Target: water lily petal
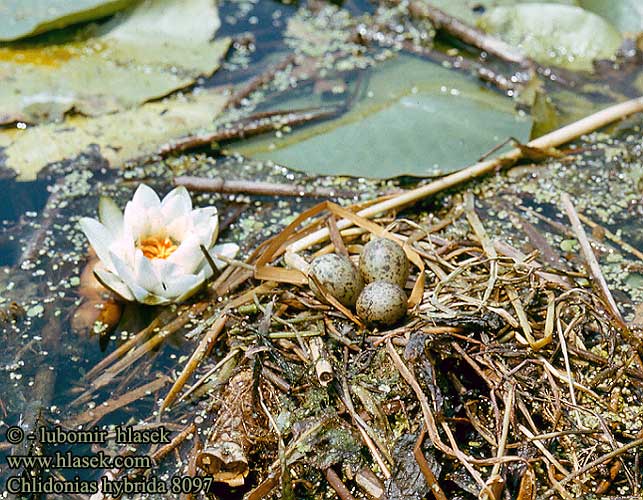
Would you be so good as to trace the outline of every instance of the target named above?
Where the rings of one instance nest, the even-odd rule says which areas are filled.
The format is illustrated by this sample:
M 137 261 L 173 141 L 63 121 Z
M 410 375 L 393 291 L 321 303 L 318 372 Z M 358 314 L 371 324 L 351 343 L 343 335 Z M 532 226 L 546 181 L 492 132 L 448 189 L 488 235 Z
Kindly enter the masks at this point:
M 167 234 L 167 229 L 165 221 L 158 208 L 145 208 L 130 201 L 127 204 L 124 213 L 124 230 L 128 228 L 135 241 L 142 239 L 150 235 L 163 236 Z
M 126 301 L 134 301 L 134 296 L 130 291 L 126 284 L 116 275 L 106 269 L 101 269 L 97 266 L 94 270 L 95 277 L 102 285 L 116 294 Z
M 167 261 L 178 265 L 184 273 L 192 274 L 202 265 L 205 258 L 200 246 L 202 244 L 198 236 L 191 234 L 184 240 L 181 243 L 177 250 L 168 257 Z
M 192 227 L 191 213 L 185 215 L 177 217 L 168 223 L 166 229 L 167 235 L 176 241 L 183 241 L 187 236 L 193 232 Z
M 217 212 L 215 207 L 207 207 L 193 210 L 191 214 L 191 223 L 192 231 L 199 236 L 200 239 L 206 248 L 210 248 L 218 236 L 219 225 Z
M 174 279 L 185 274 L 182 268 L 178 265 L 172 262 L 168 259 L 153 259 L 150 261 L 155 270 L 156 273 L 162 281 L 166 282 Z
M 109 252 L 109 248 L 113 241 L 112 233 L 102 224 L 96 220 L 88 217 L 84 217 L 79 220 L 80 229 L 84 232 L 96 254 L 108 269 L 113 270 L 114 269 Z
M 130 227 L 124 224 L 120 237 L 113 242 L 110 246 L 110 251 L 118 255 L 132 268 L 134 267 L 134 258 L 136 247 L 134 238 Z
M 172 304 L 173 300 L 150 293 L 144 300 L 138 301 L 145 304 L 155 306 Z
M 150 214 L 157 214 L 158 224 L 155 224 L 156 228 L 162 226 L 162 217 L 160 213 L 161 202 L 157 194 L 147 185 L 141 184 L 137 189 L 131 201 L 127 202 L 124 212 L 124 225 L 130 228 L 135 240 L 142 235 L 151 234 L 153 229 L 150 223 Z
M 209 252 L 213 259 L 215 264 L 218 269 L 222 269 L 227 266 L 227 262 L 221 260 L 216 257 L 218 255 L 222 255 L 230 259 L 234 259 L 237 254 L 239 250 L 239 246 L 234 243 L 225 243 L 223 244 L 215 245 Z
M 145 226 L 141 233 L 139 233 L 139 237 L 146 237 L 150 235 L 153 235 L 161 237 L 165 237 L 168 233 L 167 228 L 167 224 L 162 213 L 156 209 L 148 209 L 144 212 L 143 217 L 145 222 Z
M 161 211 L 166 222 L 168 224 L 177 218 L 189 214 L 192 210 L 192 203 L 188 190 L 183 186 L 179 186 L 168 193 L 161 203 Z
M 202 271 L 196 275 L 194 275 L 193 286 L 188 285 L 187 280 L 182 283 L 184 290 L 183 294 L 178 296 L 174 300 L 175 303 L 180 303 L 186 300 L 199 291 L 205 280 L 205 275 Z
M 135 268 L 136 284 L 148 291 L 160 296 L 164 296 L 166 288 L 157 273 L 153 265 L 151 260 L 144 256 L 143 252 L 138 248 L 135 253 Z
M 167 295 L 177 302 L 181 302 L 183 300 L 177 300 L 181 297 L 189 293 L 191 294 L 196 293 L 205 280 L 205 276 L 202 274 L 186 274 L 176 278 L 168 283 Z
M 195 287 L 198 288 L 206 278 L 204 272 L 192 273 L 186 273 L 181 266 L 167 259 L 153 259 L 151 262 L 155 269 L 158 276 L 160 276 L 166 287 L 163 295 L 172 299 L 173 302 L 179 302 L 176 297 Z
M 132 203 L 132 201 L 128 201 L 124 210 L 124 227 L 123 231 L 131 234 L 135 239 L 142 232 L 143 226 L 147 223 L 143 218 L 142 210 Z
M 133 272 L 127 264 L 118 256 L 112 252 L 110 252 L 110 256 L 116 270 L 116 273 L 127 286 L 138 302 L 148 303 L 146 300 L 153 294 L 139 285 Z
M 185 293 L 186 291 L 195 287 L 198 288 L 205 279 L 205 276 L 193 273 L 186 273 L 181 266 L 169 261 L 169 259 L 152 259 L 151 262 L 157 274 L 163 282 L 164 287 L 162 295 L 172 302 L 177 302 L 177 297 Z
M 111 232 L 114 237 L 119 237 L 122 231 L 123 225 L 123 214 L 120 209 L 116 204 L 113 199 L 105 196 L 101 196 L 99 202 L 98 209 L 100 222 Z
M 147 185 L 142 183 L 139 186 L 135 192 L 132 199 L 132 203 L 136 206 L 140 208 L 147 208 L 160 209 L 161 201 L 159 197 L 155 191 Z

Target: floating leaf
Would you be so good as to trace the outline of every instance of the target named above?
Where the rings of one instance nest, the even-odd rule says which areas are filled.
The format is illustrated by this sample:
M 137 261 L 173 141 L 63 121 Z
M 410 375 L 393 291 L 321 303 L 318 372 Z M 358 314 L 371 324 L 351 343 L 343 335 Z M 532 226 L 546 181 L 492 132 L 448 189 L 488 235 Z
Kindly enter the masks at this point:
M 210 75 L 216 70 L 230 43 L 228 38 L 212 42 L 212 38 L 220 24 L 216 7 L 211 0 L 147 0 L 129 9 L 98 28 L 92 33 L 85 30 L 57 44 L 38 42 L 0 47 L 0 124 L 21 120 L 31 122 L 60 119 L 63 113 L 72 108 L 86 115 L 97 115 L 131 107 L 151 99 L 162 97 L 175 90 L 191 84 L 201 75 Z M 82 34 L 83 40 L 75 39 Z
M 133 3 L 133 0 L 50 0 L 45 4 L 40 0 L 6 0 L 0 4 L 0 17 L 3 21 L 0 25 L 0 41 L 10 41 L 55 29 L 63 28 L 72 24 L 99 18 L 109 15 Z
M 540 63 L 559 66 L 577 70 L 592 70 L 592 60 L 609 58 L 614 55 L 622 40 L 618 31 L 610 24 L 600 17 L 579 7 L 548 3 L 530 3 L 507 7 L 491 8 L 479 21 L 480 26 L 488 32 L 498 35 L 506 42 L 517 47 Z
M 623 32 L 635 33 L 643 31 L 643 2 L 639 0 L 543 0 L 538 3 L 550 3 L 568 5 L 581 7 L 602 17 Z M 534 2 L 529 0 L 425 0 L 429 4 L 439 8 L 450 15 L 458 18 L 471 24 L 475 24 L 482 14 L 488 10 L 497 7 L 517 5 Z
M 375 178 L 388 178 L 403 175 L 426 176 L 437 175 L 460 169 L 476 161 L 481 155 L 510 136 L 526 142 L 529 138 L 531 120 L 514 112 L 512 101 L 473 82 L 465 76 L 437 65 L 402 55 L 398 60 L 385 63 L 371 75 L 367 95 L 349 112 L 338 120 L 307 128 L 281 137 L 258 138 L 234 148 L 241 153 L 259 159 L 268 159 L 285 166 L 315 174 L 342 175 Z M 292 107 L 282 103 L 281 108 Z
M 595 13 L 609 21 L 622 32 L 637 33 L 643 31 L 643 1 L 639 0 L 580 0 L 580 5 L 584 8 Z
M 208 126 L 221 111 L 228 100 L 220 91 L 213 90 L 186 97 L 173 97 L 160 102 L 147 103 L 138 108 L 92 118 L 78 116 L 70 117 L 60 124 L 46 124 L 22 130 L 0 130 L 0 167 L 9 167 L 18 173 L 18 180 L 33 180 L 39 170 L 49 164 L 76 157 L 81 154 L 96 150 L 113 166 L 118 166 L 127 161 L 156 153 L 160 146 L 172 139 Z
M 529 2 L 529 0 L 424 0 L 429 4 L 442 10 L 450 15 L 472 24 L 475 24 L 480 15 L 489 9 L 500 6 L 509 6 Z M 544 3 L 558 3 L 563 4 L 576 5 L 576 0 L 544 0 Z

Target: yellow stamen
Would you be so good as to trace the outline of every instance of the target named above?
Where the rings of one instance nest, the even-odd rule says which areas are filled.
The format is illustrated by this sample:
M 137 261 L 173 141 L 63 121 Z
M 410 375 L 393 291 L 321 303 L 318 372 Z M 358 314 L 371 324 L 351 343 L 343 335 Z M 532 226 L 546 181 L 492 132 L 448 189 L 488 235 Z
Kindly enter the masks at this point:
M 179 247 L 168 237 L 149 237 L 139 241 L 137 247 L 141 249 L 145 257 L 152 259 L 166 259 Z

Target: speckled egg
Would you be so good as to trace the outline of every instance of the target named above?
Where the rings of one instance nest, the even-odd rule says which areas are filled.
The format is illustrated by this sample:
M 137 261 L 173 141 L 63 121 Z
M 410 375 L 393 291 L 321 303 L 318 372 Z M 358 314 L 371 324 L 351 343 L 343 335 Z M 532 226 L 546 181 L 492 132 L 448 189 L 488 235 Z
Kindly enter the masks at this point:
M 318 257 L 313 260 L 309 269 L 309 274 L 313 274 L 332 296 L 345 306 L 350 308 L 354 307 L 358 297 L 364 287 L 364 283 L 358 271 L 348 257 L 336 254 L 327 254 Z M 321 301 L 323 297 L 312 279 L 309 278 L 309 285 L 311 289 Z
M 390 326 L 396 323 L 405 316 L 407 309 L 407 296 L 403 289 L 397 284 L 386 281 L 375 281 L 366 286 L 358 297 L 356 308 L 358 316 L 367 324 L 372 325 Z
M 404 287 L 409 275 L 409 261 L 402 247 L 397 243 L 391 240 L 384 238 L 375 238 L 365 245 L 360 257 L 359 264 L 359 271 L 365 282 L 369 283 L 377 281 L 386 281 L 397 284 L 401 287 Z

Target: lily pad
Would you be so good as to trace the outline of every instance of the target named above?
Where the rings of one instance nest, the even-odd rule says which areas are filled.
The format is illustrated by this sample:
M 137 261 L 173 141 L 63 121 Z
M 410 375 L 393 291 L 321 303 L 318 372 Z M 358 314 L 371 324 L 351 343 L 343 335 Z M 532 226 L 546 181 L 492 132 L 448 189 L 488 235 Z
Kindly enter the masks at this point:
M 190 85 L 201 75 L 210 75 L 218 68 L 220 60 L 229 47 L 229 38 L 211 41 L 220 24 L 216 6 L 212 0 L 147 0 L 123 12 L 93 31 L 86 29 L 58 44 L 38 42 L 0 47 L 0 124 L 16 121 L 37 122 L 57 120 L 67 111 L 73 108 L 86 115 L 98 115 L 132 107 L 148 100 L 162 97 L 177 89 Z
M 159 147 L 170 140 L 207 127 L 222 110 L 228 99 L 220 90 L 211 90 L 186 97 L 174 97 L 158 102 L 148 103 L 134 109 L 93 118 L 78 116 L 67 118 L 62 124 L 46 124 L 22 130 L 0 130 L 0 167 L 10 168 L 18 173 L 18 181 L 34 180 L 37 173 L 48 164 L 75 158 L 83 153 L 97 150 L 112 166 L 117 167 L 125 162 L 156 153 Z
M 461 74 L 409 56 L 401 56 L 396 60 L 386 62 L 372 73 L 365 95 L 350 112 L 338 119 L 289 134 L 253 139 L 235 148 L 239 153 L 259 159 L 270 160 L 281 165 L 314 174 L 339 175 L 373 178 L 389 178 L 403 175 L 422 176 L 439 175 L 460 169 L 478 160 L 480 156 L 511 136 L 525 142 L 530 138 L 531 118 L 514 112 L 512 100 L 488 90 Z M 280 103 L 280 108 L 293 109 L 286 103 Z
M 479 24 L 485 31 L 497 35 L 506 42 L 517 47 L 537 61 L 543 64 L 560 66 L 576 70 L 592 70 L 592 60 L 611 58 L 623 41 L 617 29 L 598 15 L 578 7 L 551 3 L 529 3 L 512 6 L 492 8 L 480 18 Z
M 609 21 L 622 32 L 635 33 L 643 31 L 643 1 L 639 0 L 580 0 L 580 5 L 584 8 L 597 14 Z
M 452 16 L 456 17 L 471 24 L 475 24 L 477 20 L 486 10 L 501 6 L 509 6 L 529 2 L 529 0 L 425 0 L 427 3 L 440 9 Z M 576 0 L 544 0 L 544 3 L 558 3 L 562 4 L 577 5 Z
M 50 0 L 45 4 L 40 0 L 5 0 L 0 5 L 0 17 L 3 21 L 0 25 L 0 41 L 11 41 L 55 29 L 63 28 L 72 24 L 99 18 L 109 15 L 133 3 L 133 0 Z

